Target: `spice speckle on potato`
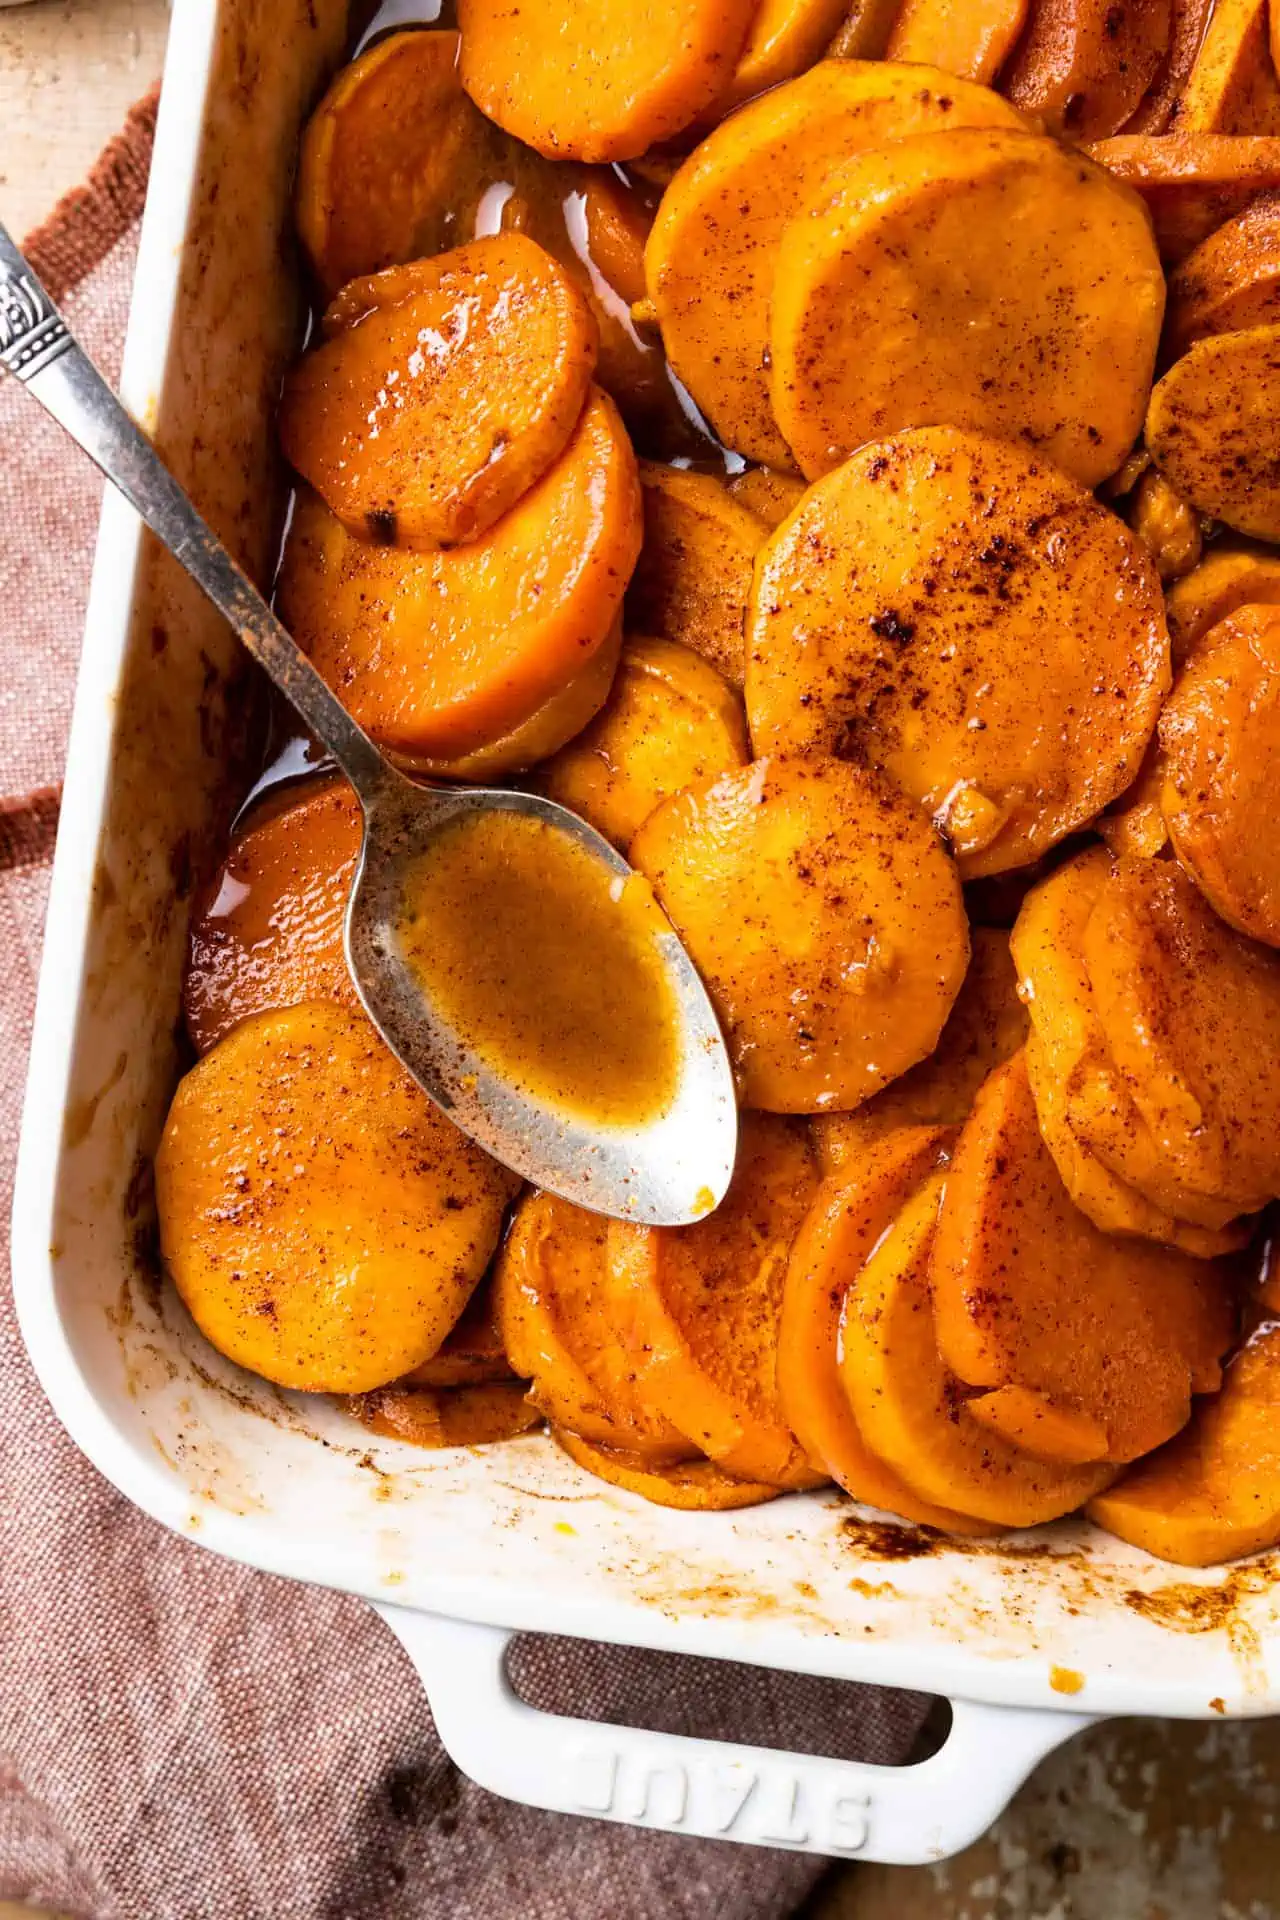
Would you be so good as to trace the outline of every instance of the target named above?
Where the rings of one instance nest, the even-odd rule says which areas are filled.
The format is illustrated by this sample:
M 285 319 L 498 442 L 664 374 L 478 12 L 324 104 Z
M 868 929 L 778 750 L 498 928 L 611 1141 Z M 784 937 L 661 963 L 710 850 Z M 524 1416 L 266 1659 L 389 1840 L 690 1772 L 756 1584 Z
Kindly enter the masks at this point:
M 1128 785 L 1138 770 L 1171 677 L 1159 579 L 1145 551 L 1119 519 L 1051 465 L 1001 441 L 938 427 L 870 443 L 815 487 L 758 555 L 748 629 L 747 706 L 755 752 L 820 752 L 880 767 L 936 820 L 968 879 L 1025 865 L 1093 818 Z

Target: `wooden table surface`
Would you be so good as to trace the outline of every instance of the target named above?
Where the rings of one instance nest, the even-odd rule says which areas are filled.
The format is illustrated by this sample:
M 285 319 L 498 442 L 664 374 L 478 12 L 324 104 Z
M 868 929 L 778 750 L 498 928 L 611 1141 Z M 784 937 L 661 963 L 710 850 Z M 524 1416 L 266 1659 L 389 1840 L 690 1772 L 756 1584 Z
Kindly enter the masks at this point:
M 1280 1920 L 1280 1722 L 1245 1725 L 1117 1722 L 1086 1735 L 1044 1765 L 991 1835 L 954 1862 L 922 1870 L 851 1866 L 834 1870 L 812 1904 L 807 1920 L 1123 1920 Z M 29 230 L 87 170 L 128 109 L 160 72 L 167 26 L 167 0 L 35 0 L 0 12 L 0 217 L 19 236 Z M 0 1906 L 0 1920 L 17 1920 L 29 1910 Z M 609 1916 L 582 1914 L 577 1920 L 609 1920 Z

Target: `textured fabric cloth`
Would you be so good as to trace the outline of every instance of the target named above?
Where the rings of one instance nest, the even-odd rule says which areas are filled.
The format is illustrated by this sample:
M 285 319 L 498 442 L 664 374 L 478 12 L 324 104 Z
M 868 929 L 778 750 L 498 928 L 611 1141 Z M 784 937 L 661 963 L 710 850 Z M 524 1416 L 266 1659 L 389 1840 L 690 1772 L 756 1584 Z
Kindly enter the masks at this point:
M 0 1300 L 0 1895 L 109 1920 L 669 1920 L 788 1914 L 821 1872 L 816 1860 L 549 1815 L 496 1800 L 461 1777 L 441 1748 L 419 1684 L 396 1640 L 363 1602 L 244 1570 L 166 1533 L 113 1492 L 64 1436 L 29 1372 L 6 1290 Z M 0 447 L 22 451 L 0 469 L 0 895 L 0 1217 L 7 1237 L 11 1176 L 61 765 L 100 488 L 91 469 L 17 389 L 0 382 Z M 883 1760 L 901 1759 L 918 1731 L 925 1704 L 918 1697 L 557 1641 L 521 1642 L 515 1682 L 535 1704 L 597 1718 Z M 154 114 L 144 102 L 90 180 L 28 244 L 83 340 L 109 371 L 117 370 Z

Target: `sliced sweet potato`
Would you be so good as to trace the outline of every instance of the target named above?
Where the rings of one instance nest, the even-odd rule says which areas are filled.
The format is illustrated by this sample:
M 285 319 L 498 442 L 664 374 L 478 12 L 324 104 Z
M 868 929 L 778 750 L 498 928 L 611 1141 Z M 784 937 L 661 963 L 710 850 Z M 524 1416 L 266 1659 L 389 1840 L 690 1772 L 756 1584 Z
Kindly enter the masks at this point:
M 888 39 L 887 59 L 923 63 L 972 81 L 990 85 L 1011 52 L 1026 22 L 1029 0 L 983 0 L 976 5 L 964 0 L 905 0 Z
M 1206 635 L 1193 659 L 1185 666 L 1161 715 L 1160 740 L 1166 763 L 1162 803 L 1175 853 L 1217 911 L 1232 927 L 1272 946 L 1280 945 L 1280 849 L 1274 829 L 1276 792 L 1280 787 L 1280 607 L 1244 607 Z
M 1194 1191 L 1242 1212 L 1253 1211 L 1280 1193 L 1280 1080 L 1273 1067 L 1280 1050 L 1280 956 L 1246 939 L 1219 920 L 1190 877 L 1171 862 L 1117 862 L 1084 928 L 1084 950 L 1096 1011 L 1112 1058 L 1174 1177 Z
M 1120 798 L 1095 823 L 1096 830 L 1115 857 L 1152 858 L 1162 852 L 1169 840 L 1162 807 L 1162 796 L 1165 768 L 1157 736 L 1151 742 L 1135 780 Z
M 1174 664 L 1179 666 L 1191 656 L 1201 638 L 1239 608 L 1247 605 L 1280 604 L 1280 557 L 1268 549 L 1226 537 L 1212 545 L 1193 572 L 1171 584 L 1166 595 L 1166 612 Z
M 728 1193 L 714 1214 L 690 1227 L 671 1229 L 609 1223 L 606 1286 L 609 1314 L 631 1330 L 629 1346 L 641 1358 L 636 1388 L 642 1399 L 729 1473 L 783 1487 L 813 1486 L 825 1477 L 809 1463 L 780 1406 L 777 1377 L 778 1328 L 789 1249 L 818 1185 L 816 1158 L 803 1125 L 767 1116 L 743 1115 L 735 1171 Z
M 458 0 L 462 85 L 487 117 L 548 157 L 600 162 L 626 160 L 681 132 L 716 102 L 732 79 L 757 7 L 757 0 L 663 0 L 638 11 L 624 0 L 506 0 Z
M 1225 1230 L 1234 1209 L 1208 1206 L 1171 1180 L 1168 1164 L 1111 1060 L 1084 955 L 1085 930 L 1110 877 L 1111 863 L 1103 849 L 1094 849 L 1065 864 L 1028 895 L 1010 939 L 1033 1029 L 1026 1051 L 1026 1064 L 1045 1142 L 1072 1199 L 1102 1231 L 1166 1241 L 1200 1257 L 1211 1257 L 1241 1243 L 1239 1233 Z
M 1212 1566 L 1280 1543 L 1280 1324 L 1269 1322 L 1259 1328 L 1228 1366 L 1221 1393 L 1199 1407 L 1189 1427 L 1159 1452 L 1134 1466 L 1112 1487 L 1089 1502 L 1088 1515 L 1110 1533 L 1162 1559 L 1186 1566 Z
M 582 413 L 596 360 L 597 332 L 591 309 L 571 278 L 543 249 L 519 233 L 480 239 L 414 266 L 412 292 L 399 304 L 376 307 L 304 356 L 286 378 L 277 424 L 285 455 L 350 530 L 379 542 L 423 548 L 450 547 L 479 537 L 518 502 L 562 453 Z
M 363 825 L 359 804 L 345 780 L 327 781 L 259 816 L 237 838 L 193 912 L 183 989 L 183 1012 L 196 1051 L 205 1054 L 248 1015 L 305 1001 L 330 1001 L 354 1009 L 359 1005 L 343 949 L 343 920 L 361 844 Z
M 661 639 L 631 641 L 625 650 L 607 703 L 594 721 L 539 770 L 539 790 L 583 816 L 618 847 L 625 849 L 644 820 L 663 801 L 683 788 L 745 764 L 749 757 L 745 718 L 739 698 L 708 662 L 678 643 Z
M 162 1254 L 179 1292 L 201 1331 L 227 1357 L 283 1386 L 306 1391 L 360 1393 L 396 1380 L 437 1352 L 489 1261 L 513 1184 L 508 1174 L 456 1129 L 400 1066 L 364 1017 L 339 1007 L 311 1003 L 248 1018 L 185 1076 L 174 1095 L 155 1165 Z
M 698 1459 L 660 1465 L 624 1450 L 597 1445 L 569 1431 L 553 1429 L 553 1437 L 574 1462 L 600 1479 L 647 1499 L 651 1503 L 684 1511 L 729 1511 L 761 1504 L 780 1496 L 781 1488 L 732 1475 L 713 1461 Z
M 914 136 L 857 155 L 828 174 L 817 195 L 787 224 L 778 253 L 770 323 L 770 389 L 775 419 L 803 472 L 812 480 L 828 472 L 869 440 L 940 422 L 1018 442 L 1091 488 L 1119 467 L 1141 428 L 1155 364 L 1164 306 L 1165 282 L 1147 218 L 1139 201 L 1101 168 L 1036 134 L 1005 129 L 963 128 Z
M 1241 533 L 1268 540 L 1280 540 L 1280 476 L 1272 451 L 1280 425 L 1280 325 L 1266 325 L 1200 339 L 1162 377 L 1151 394 L 1145 432 L 1153 455 L 1183 495 L 1203 513 L 1222 520 Z
M 728 90 L 715 104 L 718 115 L 803 72 L 821 57 L 846 13 L 846 0 L 759 0 Z
M 511 1380 L 484 1384 L 467 1384 L 444 1388 L 396 1384 L 346 1399 L 345 1409 L 377 1435 L 432 1449 L 495 1444 L 514 1438 L 541 1423 L 541 1411 L 527 1399 L 524 1381 Z
M 1135 777 L 1171 678 L 1160 585 L 1146 552 L 1116 516 L 1047 463 L 1009 444 L 944 427 L 871 442 L 818 484 L 758 555 L 747 629 L 747 708 L 755 752 L 832 752 L 879 766 L 934 817 L 969 879 L 1026 865 L 1099 813 Z
M 1162 472 L 1152 465 L 1141 476 L 1132 493 L 1129 516 L 1131 526 L 1152 557 L 1162 582 L 1170 582 L 1190 572 L 1201 559 L 1202 541 L 1199 517 Z
M 840 1316 L 846 1290 L 887 1228 L 921 1182 L 941 1164 L 951 1135 L 941 1128 L 902 1128 L 850 1157 L 841 1173 L 820 1187 L 795 1242 L 788 1265 L 778 1340 L 778 1382 L 783 1410 L 810 1458 L 855 1498 L 922 1524 L 961 1533 L 986 1531 L 986 1524 L 922 1499 L 866 1445 L 841 1384 L 837 1355 Z
M 728 483 L 728 492 L 760 519 L 770 529 L 777 527 L 799 504 L 805 492 L 805 483 L 793 475 L 758 466 L 749 468 Z
M 883 59 L 901 0 L 854 0 L 846 8 L 844 21 L 833 36 L 827 50 L 828 58 L 871 60 Z
M 1136 134 L 1095 141 L 1086 151 L 1141 194 L 1151 215 L 1161 256 L 1169 263 L 1179 263 L 1217 227 L 1236 214 L 1259 193 L 1280 187 L 1280 137 L 1176 132 L 1158 136 Z
M 486 1279 L 474 1290 L 464 1310 L 436 1354 L 406 1375 L 399 1385 L 438 1388 L 492 1384 L 513 1378 L 497 1320 L 495 1296 L 491 1279 Z
M 754 558 L 767 533 L 766 523 L 728 492 L 724 484 L 712 476 L 644 461 L 639 465 L 644 505 L 644 541 L 626 600 L 628 624 L 634 631 L 664 636 L 699 652 L 737 689 L 743 677 L 743 632 Z
M 1280 322 L 1280 194 L 1265 194 L 1208 236 L 1169 276 L 1165 337 L 1169 356 L 1178 357 L 1202 336 Z
M 1133 114 L 1164 65 L 1169 50 L 1172 24 L 1170 0 L 1036 0 L 1017 48 L 1000 78 L 1001 91 L 1025 112 L 1037 115 L 1050 132 L 1083 141 L 1115 134 Z
M 1110 1464 L 1069 1465 L 1044 1462 L 973 1419 L 968 1399 L 946 1369 L 938 1350 L 929 1272 L 944 1175 L 927 1179 L 902 1209 L 846 1292 L 841 1322 L 840 1375 L 849 1403 L 866 1443 L 924 1499 L 970 1513 L 996 1527 L 1030 1527 L 1074 1510 L 1115 1476 Z
M 918 132 L 954 126 L 1022 126 L 1021 115 L 990 91 L 922 67 L 829 59 L 744 108 L 712 133 L 682 166 L 664 195 L 646 246 L 646 278 L 671 363 L 724 443 L 760 463 L 786 471 L 791 455 L 773 419 L 768 386 L 768 320 L 783 229 L 820 187 L 831 167 L 856 151 Z
M 974 1096 L 991 1071 L 1011 1057 L 1026 1042 L 1028 1015 L 1017 993 L 1017 976 L 1005 931 L 975 926 L 971 931 L 971 957 L 966 977 L 932 1054 L 892 1082 L 854 1112 L 819 1116 L 812 1125 L 825 1172 L 831 1174 L 851 1165 L 856 1170 L 871 1143 L 906 1128 L 959 1126 L 967 1119 Z
M 1168 51 L 1162 66 L 1150 89 L 1121 131 L 1126 134 L 1163 135 L 1176 122 L 1182 95 L 1198 55 L 1214 0 L 1172 0 Z
M 531 1381 L 530 1399 L 556 1428 L 566 1428 L 589 1441 L 629 1451 L 653 1464 L 686 1459 L 694 1449 L 674 1425 L 648 1408 L 636 1388 L 640 1356 L 628 1350 L 619 1327 L 610 1316 L 605 1289 L 607 1221 L 547 1192 L 536 1192 L 522 1200 L 502 1251 L 495 1277 L 495 1298 L 504 1347 L 516 1371 Z
M 1268 0 L 1214 0 L 1202 43 L 1179 104 L 1177 123 L 1179 131 L 1247 135 L 1280 135 L 1280 86 L 1271 62 L 1268 35 Z
M 957 874 L 928 822 L 908 800 L 875 774 L 828 758 L 769 758 L 678 794 L 650 816 L 633 841 L 629 858 L 647 877 L 698 966 L 724 1024 L 744 1103 L 771 1111 L 804 1113 L 853 1107 L 934 1049 L 968 962 L 968 933 Z
M 970 1409 L 1030 1451 L 1076 1464 L 1092 1460 L 1130 1461 L 1172 1437 L 1189 1418 L 1191 1393 L 1218 1386 L 1221 1358 L 1235 1335 L 1236 1305 L 1227 1277 L 1213 1266 L 1167 1249 L 1103 1235 L 1072 1202 L 1042 1140 L 1023 1056 L 1017 1055 L 984 1083 L 955 1148 L 930 1263 L 939 1349 L 947 1365 L 969 1388 L 1015 1389 L 1012 1425 L 1001 1417 L 1005 1401 Z M 1038 1426 L 1026 1417 L 1034 1408 L 1049 1416 Z
M 299 498 L 286 543 L 278 589 L 282 618 L 354 715 L 390 750 L 410 760 L 457 759 L 511 733 L 585 668 L 594 652 L 609 642 L 641 538 L 640 491 L 630 444 L 610 400 L 596 392 L 562 456 L 510 514 L 481 539 L 451 551 L 416 554 L 355 541 L 313 495 Z

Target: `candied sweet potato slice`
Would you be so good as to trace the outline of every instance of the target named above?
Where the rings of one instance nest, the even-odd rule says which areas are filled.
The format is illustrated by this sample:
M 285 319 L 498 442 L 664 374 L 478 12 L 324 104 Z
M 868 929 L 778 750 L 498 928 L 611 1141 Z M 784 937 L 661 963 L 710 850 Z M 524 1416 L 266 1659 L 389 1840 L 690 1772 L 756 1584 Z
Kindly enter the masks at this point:
M 348 783 L 334 779 L 264 812 L 239 834 L 193 912 L 182 1008 L 196 1052 L 205 1053 L 248 1015 L 312 1000 L 359 1006 L 343 948 L 343 921 L 361 845 L 363 816 Z
M 530 1399 L 552 1423 L 595 1443 L 621 1448 L 654 1463 L 687 1458 L 693 1450 L 678 1428 L 646 1406 L 637 1389 L 638 1356 L 627 1349 L 620 1326 L 611 1317 L 604 1283 L 608 1221 L 549 1193 L 537 1192 L 523 1198 L 503 1248 L 495 1276 L 495 1298 L 505 1349 L 516 1372 L 531 1380 Z
M 1273 451 L 1280 424 L 1280 325 L 1264 325 L 1200 339 L 1165 374 L 1152 391 L 1145 429 L 1151 452 L 1180 491 L 1203 513 L 1224 521 L 1240 533 L 1267 540 L 1280 540 L 1280 477 Z
M 1171 585 L 1166 594 L 1166 612 L 1174 665 L 1186 662 L 1207 632 L 1245 605 L 1280 604 L 1280 556 L 1267 549 L 1242 540 L 1224 538 L 1213 544 L 1193 571 Z
M 1280 187 L 1280 137 L 1178 132 L 1162 135 L 1128 134 L 1093 142 L 1086 151 L 1141 194 L 1151 215 L 1162 259 L 1175 265 L 1225 221 L 1235 215 L 1259 193 Z
M 1067 1465 L 1042 1461 L 972 1418 L 968 1400 L 945 1367 L 937 1345 L 929 1265 L 945 1178 L 939 1174 L 926 1181 L 905 1205 L 846 1292 L 841 1322 L 840 1376 L 852 1410 L 868 1446 L 899 1473 L 921 1498 L 972 1514 L 996 1527 L 1029 1527 L 1073 1511 L 1115 1476 L 1110 1464 Z
M 438 1387 L 398 1383 L 348 1398 L 344 1408 L 369 1429 L 384 1438 L 398 1439 L 420 1447 L 435 1449 L 496 1444 L 516 1437 L 541 1423 L 542 1414 L 528 1399 L 521 1380 Z
M 923 1500 L 866 1445 L 841 1384 L 837 1355 L 840 1315 L 846 1290 L 887 1228 L 921 1182 L 938 1167 L 951 1135 L 941 1128 L 903 1128 L 870 1145 L 819 1189 L 795 1242 L 788 1265 L 778 1340 L 778 1381 L 783 1409 L 810 1459 L 855 1498 L 918 1523 L 961 1533 L 987 1531 L 987 1524 Z
M 724 443 L 752 459 L 785 471 L 792 459 L 772 416 L 768 382 L 769 314 L 783 229 L 820 187 L 831 167 L 858 150 L 918 132 L 954 126 L 1023 126 L 1021 115 L 990 91 L 923 67 L 829 59 L 742 109 L 704 140 L 677 173 L 664 195 L 646 246 L 646 278 L 671 363 Z
M 754 514 L 770 529 L 776 528 L 799 504 L 806 490 L 804 481 L 793 475 L 776 471 L 767 467 L 756 466 L 748 468 L 729 482 L 728 490 L 733 497 Z
M 749 757 L 745 717 L 738 695 L 707 661 L 674 641 L 641 638 L 626 646 L 607 704 L 593 722 L 540 768 L 537 785 L 545 794 L 583 816 L 618 847 L 625 849 L 645 819 L 661 802 L 686 787 L 745 764 Z
M 1172 0 L 1168 51 L 1161 69 L 1148 92 L 1121 131 L 1129 135 L 1164 135 L 1177 119 L 1183 93 L 1204 39 L 1205 28 L 1215 0 Z
M 772 1111 L 804 1113 L 852 1107 L 932 1051 L 963 978 L 968 959 L 968 933 L 957 874 L 928 822 L 908 800 L 872 772 L 827 758 L 769 758 L 677 794 L 652 814 L 631 843 L 630 859 L 647 877 L 701 972 L 721 1016 L 745 1104 Z
M 574 1462 L 596 1477 L 658 1505 L 684 1511 L 729 1511 L 761 1504 L 778 1497 L 782 1488 L 733 1475 L 711 1460 L 695 1459 L 662 1465 L 624 1450 L 595 1444 L 568 1430 L 553 1429 L 553 1437 Z
M 197 1325 L 219 1352 L 282 1386 L 308 1391 L 360 1393 L 399 1379 L 439 1348 L 489 1261 L 513 1185 L 509 1175 L 454 1127 L 400 1066 L 363 1015 L 317 1002 L 246 1019 L 184 1077 L 175 1093 L 155 1163 L 161 1246 L 166 1265 Z
M 1212 1566 L 1280 1543 L 1280 1325 L 1270 1320 L 1255 1332 L 1227 1367 L 1221 1393 L 1198 1408 L 1190 1425 L 1163 1449 L 1132 1467 L 1115 1485 L 1089 1502 L 1088 1513 L 1096 1523 L 1122 1539 L 1162 1559 L 1187 1566 Z
M 1247 135 L 1280 135 L 1280 87 L 1270 57 L 1268 34 L 1268 0 L 1214 0 L 1203 40 L 1179 102 L 1177 124 L 1179 131 Z
M 505 736 L 583 670 L 595 652 L 610 641 L 641 537 L 640 491 L 631 447 L 610 400 L 596 392 L 563 454 L 538 484 L 485 537 L 449 552 L 411 553 L 355 541 L 313 495 L 299 498 L 285 548 L 278 594 L 285 622 L 357 719 L 393 752 L 413 761 L 457 758 Z
M 1117 133 L 1138 107 L 1166 61 L 1171 37 L 1171 0 L 1040 0 L 1030 10 L 1026 29 L 1000 80 L 1001 90 L 1024 111 L 1038 116 L 1049 131 L 1077 140 L 1097 139 Z
M 827 50 L 828 58 L 871 61 L 882 59 L 886 51 L 889 37 L 902 0 L 852 0 L 846 10 L 844 20 L 833 36 Z
M 1162 852 L 1169 840 L 1162 809 L 1162 793 L 1165 774 L 1164 762 L 1157 736 L 1151 742 L 1135 780 L 1105 814 L 1095 822 L 1096 830 L 1112 854 L 1118 857 L 1152 858 Z
M 1245 1213 L 1280 1195 L 1280 1083 L 1273 1066 L 1280 1052 L 1280 956 L 1237 933 L 1218 918 L 1190 877 L 1170 861 L 1117 862 L 1084 928 L 1084 953 L 1095 1005 L 1111 1056 L 1173 1175 L 1191 1189 Z
M 886 53 L 889 60 L 922 63 L 972 81 L 990 85 L 1011 52 L 1027 18 L 1028 0 L 925 0 L 905 0 L 889 36 Z
M 977 926 L 971 930 L 971 957 L 967 973 L 932 1055 L 890 1083 L 854 1112 L 816 1117 L 813 1127 L 824 1169 L 829 1175 L 850 1164 L 856 1169 L 870 1143 L 904 1128 L 960 1126 L 968 1117 L 972 1101 L 988 1074 L 1018 1051 L 1026 1039 L 1029 1018 L 1017 992 L 1017 977 L 1006 932 Z
M 548 157 L 600 162 L 631 159 L 682 131 L 716 102 L 731 81 L 757 7 L 757 0 L 659 0 L 640 11 L 623 0 L 505 0 L 458 0 L 461 82 L 485 115 Z
M 1020 1390 L 1011 1430 L 997 1406 L 970 1409 L 1032 1452 L 1077 1463 L 1099 1458 L 1124 1463 L 1172 1438 L 1189 1417 L 1191 1393 L 1217 1386 L 1219 1361 L 1235 1335 L 1235 1301 L 1225 1275 L 1211 1265 L 1165 1248 L 1103 1235 L 1072 1202 L 1042 1140 L 1024 1058 L 1019 1054 L 988 1078 L 955 1147 L 930 1263 L 939 1348 L 948 1367 L 970 1388 Z M 1039 1428 L 1024 1417 L 1033 1404 L 1049 1416 Z
M 688 646 L 708 660 L 734 687 L 742 688 L 744 628 L 754 557 L 767 534 L 766 524 L 714 477 L 646 461 L 639 463 L 644 507 L 644 541 L 626 600 L 628 625 L 636 632 L 660 635 Z
M 1150 554 L 1162 582 L 1167 583 L 1188 573 L 1198 564 L 1202 553 L 1202 539 L 1199 516 L 1163 473 L 1151 465 L 1140 477 L 1131 496 L 1129 514 L 1130 525 Z
M 738 59 L 729 88 L 714 104 L 718 115 L 791 78 L 813 65 L 823 54 L 846 13 L 846 0 L 758 0 L 744 47 Z
M 596 359 L 597 333 L 591 309 L 571 278 L 543 249 L 518 232 L 481 239 L 415 265 L 413 291 L 396 305 L 377 306 L 305 355 L 286 378 L 277 424 L 286 457 L 352 531 L 383 543 L 425 548 L 449 547 L 478 538 L 518 502 L 562 453 L 583 411 Z
M 630 1332 L 629 1346 L 642 1360 L 636 1386 L 641 1399 L 681 1431 L 693 1445 L 733 1474 L 783 1487 L 813 1486 L 824 1478 L 808 1461 L 780 1406 L 777 1376 L 778 1328 L 789 1249 L 819 1182 L 816 1161 L 806 1129 L 799 1123 L 761 1115 L 743 1115 L 735 1172 L 726 1196 L 715 1213 L 687 1228 L 649 1228 L 611 1221 L 608 1231 L 607 1272 L 608 1312 Z
M 510 1380 L 512 1375 L 497 1319 L 495 1296 L 491 1278 L 487 1278 L 476 1288 L 436 1354 L 406 1375 L 399 1385 L 438 1388 L 489 1384 Z
M 1102 810 L 1135 777 L 1171 679 L 1159 580 L 1144 549 L 1116 516 L 1049 464 L 1009 444 L 949 428 L 920 429 L 867 445 L 818 484 L 758 554 L 747 632 L 747 708 L 755 752 L 831 752 L 878 766 L 930 813 L 952 846 L 966 879 L 1027 865 Z
M 1223 919 L 1241 932 L 1272 946 L 1280 946 L 1280 849 L 1274 829 L 1276 791 L 1280 790 L 1280 607 L 1245 606 L 1207 635 L 1181 674 L 1160 718 L 1160 739 L 1165 761 L 1162 805 L 1176 855 Z
M 1264 194 L 1206 238 L 1169 276 L 1165 337 L 1166 349 L 1171 358 L 1182 354 L 1200 337 L 1280 322 L 1280 194 Z
M 775 419 L 804 474 L 816 480 L 869 440 L 940 422 L 1020 443 L 1091 489 L 1118 468 L 1140 431 L 1152 381 L 1166 288 L 1148 219 L 1138 199 L 1102 168 L 1038 135 L 1007 129 L 960 128 L 901 139 L 853 157 L 827 175 L 818 194 L 787 226 L 780 245 L 770 320 L 770 388 Z

